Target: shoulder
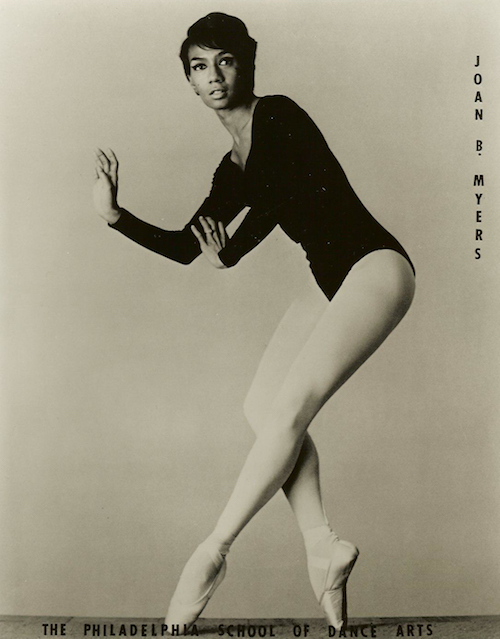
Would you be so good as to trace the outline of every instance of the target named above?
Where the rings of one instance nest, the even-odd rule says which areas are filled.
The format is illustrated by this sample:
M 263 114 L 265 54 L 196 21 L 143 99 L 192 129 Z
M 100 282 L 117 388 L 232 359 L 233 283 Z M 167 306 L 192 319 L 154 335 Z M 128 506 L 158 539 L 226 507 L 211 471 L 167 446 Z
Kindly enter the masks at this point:
M 258 120 L 269 130 L 278 130 L 290 132 L 296 132 L 311 133 L 311 130 L 316 128 L 314 123 L 308 114 L 297 103 L 287 96 L 281 95 L 271 95 L 261 98 L 257 106 L 258 110 Z
M 258 105 L 259 111 L 264 112 L 267 117 L 285 117 L 306 115 L 305 111 L 295 102 L 289 97 L 282 95 L 268 95 L 260 98 Z

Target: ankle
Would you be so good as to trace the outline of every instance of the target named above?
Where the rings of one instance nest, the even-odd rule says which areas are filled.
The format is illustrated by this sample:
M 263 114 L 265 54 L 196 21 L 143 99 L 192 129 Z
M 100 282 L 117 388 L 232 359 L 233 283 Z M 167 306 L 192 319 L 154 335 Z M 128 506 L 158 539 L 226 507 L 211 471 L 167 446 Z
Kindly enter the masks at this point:
M 325 525 L 318 526 L 302 531 L 303 536 L 306 549 L 306 551 L 310 551 L 321 541 L 327 538 L 338 539 L 338 535 L 331 528 L 329 524 L 323 524 Z
M 217 531 L 213 531 L 207 538 L 203 543 L 212 546 L 210 547 L 215 547 L 222 556 L 226 556 L 228 553 L 232 544 L 237 537 L 232 535 L 229 536 L 223 535 Z

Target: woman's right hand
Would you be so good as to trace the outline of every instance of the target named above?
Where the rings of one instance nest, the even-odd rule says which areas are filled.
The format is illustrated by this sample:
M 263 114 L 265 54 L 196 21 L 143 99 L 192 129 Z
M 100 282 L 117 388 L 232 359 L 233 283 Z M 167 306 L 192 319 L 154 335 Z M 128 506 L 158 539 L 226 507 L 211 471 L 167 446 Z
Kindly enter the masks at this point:
M 98 214 L 108 222 L 112 224 L 118 221 L 121 214 L 119 206 L 117 202 L 118 180 L 118 161 L 113 151 L 109 148 L 107 156 L 101 149 L 96 149 L 96 179 L 93 190 L 93 197 L 95 206 Z

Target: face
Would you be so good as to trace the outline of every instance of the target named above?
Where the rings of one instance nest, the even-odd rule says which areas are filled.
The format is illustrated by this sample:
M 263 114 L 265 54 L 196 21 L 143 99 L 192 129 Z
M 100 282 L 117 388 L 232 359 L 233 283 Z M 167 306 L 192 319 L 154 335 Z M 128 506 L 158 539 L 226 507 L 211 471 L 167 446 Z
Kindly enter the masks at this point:
M 234 107 L 241 101 L 244 84 L 241 77 L 241 69 L 234 55 L 219 49 L 207 49 L 194 45 L 189 48 L 188 56 L 190 67 L 189 81 L 191 85 L 207 106 L 215 110 Z

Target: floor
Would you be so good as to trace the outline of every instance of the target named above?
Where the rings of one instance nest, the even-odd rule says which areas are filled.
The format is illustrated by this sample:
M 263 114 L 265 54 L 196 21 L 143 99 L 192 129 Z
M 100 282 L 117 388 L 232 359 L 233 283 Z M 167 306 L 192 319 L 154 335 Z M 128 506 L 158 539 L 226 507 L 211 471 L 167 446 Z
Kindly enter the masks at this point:
M 199 619 L 195 627 L 189 632 L 188 636 L 201 636 L 205 639 L 224 637 L 229 639 L 243 637 L 253 639 L 275 637 L 281 639 L 299 637 L 303 639 L 325 639 L 335 637 L 384 639 L 402 637 L 431 637 L 435 639 L 500 639 L 500 616 L 457 617 L 391 618 L 355 618 L 350 621 L 347 630 L 339 632 L 328 626 L 323 619 Z M 160 619 L 136 619 L 132 618 L 118 619 L 59 617 L 0 616 L 0 639 L 33 639 L 64 636 L 70 638 L 99 637 L 154 637 L 169 636 Z M 173 630 L 174 636 L 180 633 Z

